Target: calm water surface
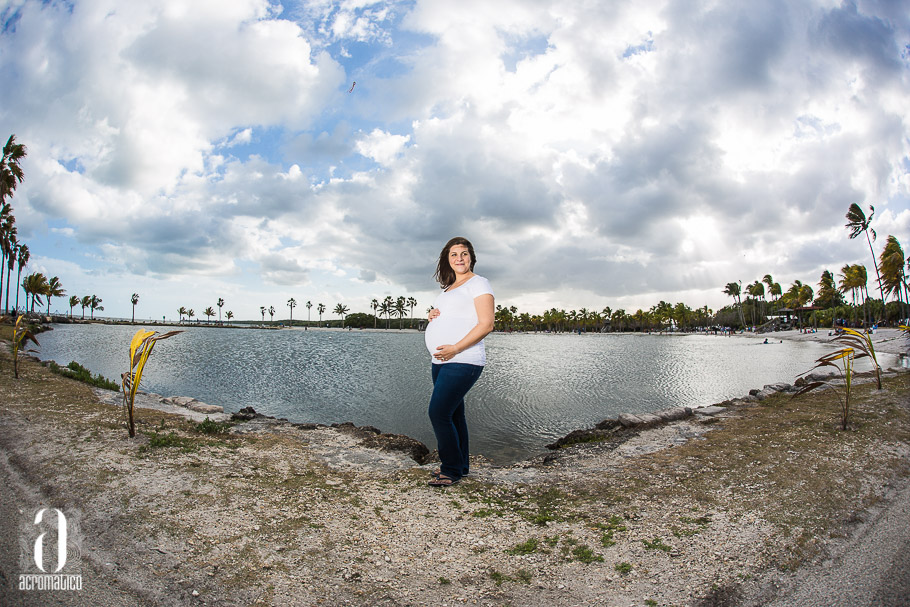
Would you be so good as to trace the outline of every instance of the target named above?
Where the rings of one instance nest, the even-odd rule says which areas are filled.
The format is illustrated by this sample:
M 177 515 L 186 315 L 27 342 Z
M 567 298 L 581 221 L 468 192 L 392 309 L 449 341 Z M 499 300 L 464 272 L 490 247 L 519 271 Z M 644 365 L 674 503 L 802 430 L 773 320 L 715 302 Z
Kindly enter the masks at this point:
M 816 343 L 788 342 L 762 345 L 763 338 L 704 336 L 493 334 L 486 338 L 488 365 L 467 399 L 472 452 L 483 454 L 498 463 L 508 463 L 543 451 L 545 443 L 623 412 L 650 412 L 677 405 L 702 406 L 747 394 L 750 389 L 777 382 L 793 382 L 797 374 L 810 369 L 815 359 L 833 348 Z M 411 436 L 435 448 L 435 440 L 426 413 L 431 391 L 430 364 L 421 333 L 396 331 L 270 330 L 187 327 L 184 333 L 158 343 L 143 375 L 142 389 L 168 396 L 191 396 L 233 412 L 250 405 L 258 412 L 300 422 L 329 423 L 347 421 Z M 65 365 L 74 359 L 94 372 L 116 380 L 128 367 L 128 344 L 138 326 L 54 325 L 54 330 L 40 334 L 39 357 Z M 883 368 L 894 363 L 885 356 Z

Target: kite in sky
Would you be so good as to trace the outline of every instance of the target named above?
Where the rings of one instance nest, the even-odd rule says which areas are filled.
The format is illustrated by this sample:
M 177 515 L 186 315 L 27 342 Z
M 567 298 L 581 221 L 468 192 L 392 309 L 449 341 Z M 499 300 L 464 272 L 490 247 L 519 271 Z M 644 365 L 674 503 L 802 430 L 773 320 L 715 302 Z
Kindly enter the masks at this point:
M 356 86 L 356 82 L 355 80 L 352 84 L 352 85 L 348 92 L 349 93 L 353 92 L 354 88 L 355 84 Z

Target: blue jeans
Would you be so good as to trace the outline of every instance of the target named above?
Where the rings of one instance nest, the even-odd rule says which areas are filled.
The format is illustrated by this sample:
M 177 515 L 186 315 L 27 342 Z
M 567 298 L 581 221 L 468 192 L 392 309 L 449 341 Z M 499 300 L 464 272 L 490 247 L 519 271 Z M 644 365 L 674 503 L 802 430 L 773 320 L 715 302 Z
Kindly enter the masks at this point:
M 441 464 L 440 469 L 442 474 L 454 480 L 458 480 L 469 472 L 469 450 L 468 431 L 466 422 L 464 397 L 480 376 L 483 366 L 460 363 L 432 364 L 432 376 L 434 387 L 428 411 L 437 441 L 437 448 Z

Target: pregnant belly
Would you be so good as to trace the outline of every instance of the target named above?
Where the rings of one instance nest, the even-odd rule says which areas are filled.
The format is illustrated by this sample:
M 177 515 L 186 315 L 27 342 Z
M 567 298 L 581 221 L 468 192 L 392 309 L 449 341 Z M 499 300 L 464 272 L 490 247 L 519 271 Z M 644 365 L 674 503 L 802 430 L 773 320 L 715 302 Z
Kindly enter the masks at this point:
M 425 343 L 428 351 L 431 355 L 435 353 L 437 348 L 442 345 L 449 344 L 455 344 L 465 336 L 476 325 L 476 320 L 470 318 L 446 317 L 440 316 L 428 324 L 425 334 Z

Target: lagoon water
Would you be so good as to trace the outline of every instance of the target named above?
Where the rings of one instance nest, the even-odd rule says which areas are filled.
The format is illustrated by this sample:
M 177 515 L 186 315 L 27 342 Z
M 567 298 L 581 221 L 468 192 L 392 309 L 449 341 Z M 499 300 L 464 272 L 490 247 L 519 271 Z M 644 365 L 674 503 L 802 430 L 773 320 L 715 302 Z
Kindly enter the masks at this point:
M 543 451 L 545 443 L 623 412 L 651 412 L 671 406 L 703 406 L 747 394 L 750 389 L 777 382 L 792 382 L 831 347 L 809 342 L 762 343 L 764 338 L 728 337 L 708 335 L 496 334 L 486 337 L 488 366 L 466 400 L 472 453 L 480 453 L 497 463 L 509 463 Z M 190 396 L 233 412 L 250 405 L 258 412 L 299 422 L 330 423 L 348 421 L 414 437 L 433 449 L 436 443 L 425 411 L 432 391 L 430 364 L 422 333 L 404 331 L 274 330 L 186 327 L 185 332 L 157 344 L 142 377 L 142 389 L 168 396 Z M 39 357 L 65 365 L 74 360 L 116 382 L 128 366 L 128 346 L 137 326 L 81 324 L 54 326 L 54 330 L 40 334 Z M 882 367 L 894 364 L 886 355 Z

